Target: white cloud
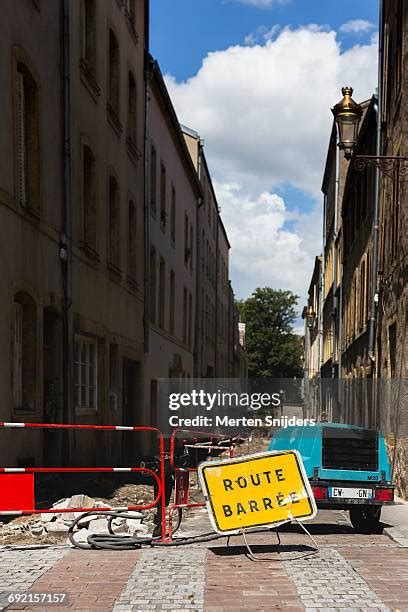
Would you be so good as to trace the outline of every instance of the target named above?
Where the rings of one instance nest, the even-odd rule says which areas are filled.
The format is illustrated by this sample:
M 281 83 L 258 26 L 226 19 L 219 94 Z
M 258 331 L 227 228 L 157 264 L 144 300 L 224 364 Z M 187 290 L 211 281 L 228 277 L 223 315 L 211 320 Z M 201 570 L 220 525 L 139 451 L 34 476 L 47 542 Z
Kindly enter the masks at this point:
M 268 41 L 273 40 L 277 35 L 281 29 L 281 27 L 278 23 L 269 28 L 263 25 L 259 26 L 256 30 L 243 38 L 246 45 L 253 45 L 260 42 L 262 43 Z
M 341 85 L 349 84 L 355 88 L 355 100 L 365 100 L 371 96 L 376 86 L 377 43 L 355 46 L 342 53 L 335 32 L 312 26 L 295 30 L 285 29 L 274 38 L 253 46 L 237 46 L 208 54 L 196 75 L 181 84 L 169 75 L 165 78 L 181 122 L 197 130 L 205 141 L 206 155 L 215 180 L 225 225 L 231 239 L 231 264 L 233 285 L 239 295 L 244 296 L 260 285 L 294 289 L 304 299 L 312 270 L 314 255 L 321 251 L 320 190 L 332 120 L 330 107 L 341 98 Z M 287 183 L 315 197 L 316 207 L 312 212 L 294 215 L 274 192 L 278 186 Z
M 316 245 L 321 235 L 320 222 L 320 212 L 316 209 L 308 215 L 287 210 L 284 200 L 277 194 L 264 191 L 254 196 L 246 192 L 244 187 L 236 183 L 216 183 L 215 188 L 222 211 L 222 215 L 233 249 L 230 262 L 231 275 L 237 282 L 233 285 L 239 297 L 246 297 L 258 286 L 269 286 L 289 289 L 305 300 L 305 269 L 312 271 Z M 291 221 L 291 230 L 286 226 Z
M 350 20 L 346 22 L 340 27 L 340 31 L 344 33 L 350 33 L 354 34 L 362 32 L 365 33 L 375 28 L 375 24 L 369 21 L 361 19 L 357 19 L 353 20 Z
M 238 2 L 249 5 L 259 8 L 269 8 L 273 6 L 273 5 L 282 4 L 286 4 L 292 0 L 231 0 L 237 2 Z

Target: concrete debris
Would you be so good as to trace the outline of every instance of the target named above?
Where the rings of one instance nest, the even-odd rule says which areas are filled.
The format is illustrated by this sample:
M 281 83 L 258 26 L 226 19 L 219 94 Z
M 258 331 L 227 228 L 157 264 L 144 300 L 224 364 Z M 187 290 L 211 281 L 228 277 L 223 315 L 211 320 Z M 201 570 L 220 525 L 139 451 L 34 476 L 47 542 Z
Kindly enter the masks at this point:
M 31 525 L 30 530 L 32 535 L 36 537 L 40 537 L 41 536 L 45 533 L 45 529 L 43 525 L 35 523 Z
M 65 521 L 59 520 L 54 521 L 56 522 L 47 523 L 46 525 L 46 529 L 48 533 L 52 533 L 54 535 L 65 534 L 68 532 L 69 526 Z
M 26 533 L 43 541 L 48 536 L 56 538 L 66 535 L 70 526 L 74 520 L 83 516 L 85 512 L 58 512 L 58 510 L 79 508 L 84 507 L 98 509 L 112 509 L 106 502 L 94 499 L 84 494 L 79 494 L 68 498 L 61 499 L 54 503 L 52 507 L 53 512 L 43 512 L 36 516 L 28 517 L 24 521 L 4 525 L 0 522 L 1 539 L 5 537 L 4 533 L 21 537 Z M 115 517 L 112 521 L 111 526 L 114 533 L 120 535 L 138 535 L 143 536 L 149 532 L 149 527 L 142 522 L 148 514 L 145 512 L 132 511 L 124 513 L 133 518 Z M 108 523 L 108 517 L 97 515 L 86 516 L 77 523 L 75 534 L 76 541 L 87 543 L 89 534 L 109 534 Z

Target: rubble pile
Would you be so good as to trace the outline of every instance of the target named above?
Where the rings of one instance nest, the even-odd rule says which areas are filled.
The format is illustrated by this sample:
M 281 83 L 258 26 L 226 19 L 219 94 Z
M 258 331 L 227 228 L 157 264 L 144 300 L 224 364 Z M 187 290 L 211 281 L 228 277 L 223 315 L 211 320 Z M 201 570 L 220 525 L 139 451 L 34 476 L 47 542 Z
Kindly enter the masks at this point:
M 10 524 L 6 524 L 0 528 L 0 542 L 10 536 L 30 536 L 42 541 L 50 539 L 54 541 L 65 537 L 73 521 L 83 515 L 84 511 L 62 513 L 57 510 L 72 508 L 101 508 L 108 509 L 112 507 L 105 502 L 94 499 L 84 494 L 78 494 L 71 497 L 62 499 L 54 503 L 55 512 L 48 512 L 28 517 L 21 517 Z M 143 536 L 148 534 L 149 528 L 143 521 L 146 513 L 131 511 L 133 519 L 119 517 L 112 519 L 112 529 L 115 534 L 126 535 L 136 535 Z M 88 535 L 97 533 L 108 534 L 108 518 L 101 515 L 86 516 L 78 522 L 77 529 L 75 533 L 75 540 L 79 542 L 87 542 Z

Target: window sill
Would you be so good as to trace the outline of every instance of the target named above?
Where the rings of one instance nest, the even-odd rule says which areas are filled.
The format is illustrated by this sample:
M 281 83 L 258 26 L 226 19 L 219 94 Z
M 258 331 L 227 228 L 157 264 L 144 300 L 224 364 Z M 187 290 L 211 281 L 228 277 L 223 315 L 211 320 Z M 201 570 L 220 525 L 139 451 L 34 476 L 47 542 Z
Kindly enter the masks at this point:
M 22 407 L 14 407 L 13 411 L 15 415 L 19 417 L 22 416 L 29 415 L 31 416 L 36 414 L 36 407 L 26 407 L 20 406 Z
M 86 242 L 81 240 L 80 244 L 80 248 L 85 252 L 86 256 L 95 261 L 100 261 L 100 257 L 97 251 Z
M 75 414 L 79 416 L 85 416 L 83 417 L 90 416 L 94 416 L 98 414 L 98 411 L 95 409 L 90 409 L 80 408 L 76 406 L 75 407 Z
M 107 266 L 111 273 L 115 275 L 116 277 L 121 278 L 122 276 L 122 271 L 120 267 L 116 264 L 108 260 L 107 262 Z
M 126 275 L 126 281 L 129 289 L 133 291 L 139 291 L 140 288 L 138 283 L 133 276 Z
M 114 130 L 118 137 L 120 137 L 120 136 L 123 131 L 123 127 L 120 121 L 116 111 L 111 104 L 111 103 L 108 102 L 106 106 L 107 112 L 107 119 L 111 126 Z
M 128 134 L 127 139 L 126 137 L 127 152 L 132 161 L 137 162 L 143 157 L 142 153 L 141 153 L 136 144 L 134 139 Z
M 125 8 L 125 13 L 126 23 L 130 34 L 135 44 L 137 44 L 139 40 L 139 37 L 137 33 L 135 28 L 134 21 L 126 9 Z
M 36 220 L 40 220 L 41 216 L 41 213 L 40 208 L 34 207 L 29 204 L 25 204 L 20 201 L 20 205 L 27 215 Z
M 101 93 L 101 89 L 98 84 L 96 80 L 93 72 L 85 58 L 81 58 L 79 61 L 80 74 L 80 78 L 82 82 L 90 94 L 95 103 L 97 102 L 99 97 Z

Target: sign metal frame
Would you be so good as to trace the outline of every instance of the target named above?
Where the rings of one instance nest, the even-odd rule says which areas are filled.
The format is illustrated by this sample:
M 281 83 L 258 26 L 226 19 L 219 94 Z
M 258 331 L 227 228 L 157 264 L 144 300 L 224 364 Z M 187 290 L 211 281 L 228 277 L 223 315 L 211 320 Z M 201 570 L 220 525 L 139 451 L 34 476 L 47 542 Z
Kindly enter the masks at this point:
M 273 528 L 292 521 L 293 520 L 299 522 L 313 519 L 317 513 L 317 508 L 311 486 L 306 473 L 300 453 L 297 450 L 291 449 L 290 450 L 262 452 L 220 461 L 210 461 L 204 462 L 199 465 L 198 472 L 200 484 L 205 497 L 206 505 L 211 524 L 213 528 L 216 532 L 226 536 L 239 534 L 243 532 L 244 530 L 248 532 L 258 530 L 262 527 L 269 527 Z M 310 508 L 310 513 L 301 516 L 289 517 L 279 521 L 263 522 L 255 525 L 240 527 L 235 527 L 228 530 L 220 528 L 209 489 L 205 473 L 207 469 L 235 464 L 246 463 L 270 457 L 282 456 L 293 455 L 295 459 L 301 481 L 306 493 Z

